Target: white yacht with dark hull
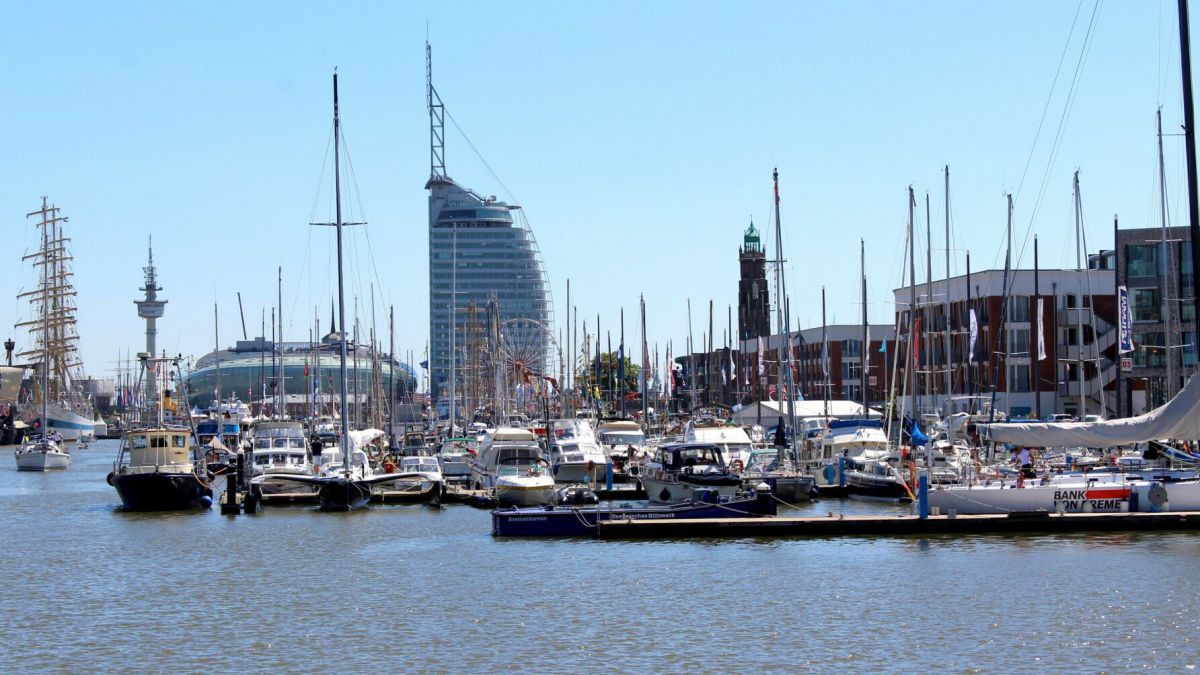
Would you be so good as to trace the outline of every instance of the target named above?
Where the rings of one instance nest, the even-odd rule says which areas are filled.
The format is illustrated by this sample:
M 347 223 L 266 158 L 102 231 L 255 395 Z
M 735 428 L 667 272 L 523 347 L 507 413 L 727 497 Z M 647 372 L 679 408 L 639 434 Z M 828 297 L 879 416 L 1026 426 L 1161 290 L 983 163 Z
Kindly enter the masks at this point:
M 486 435 L 481 444 L 478 456 L 472 466 L 471 483 L 473 488 L 479 490 L 494 490 L 501 506 L 530 506 L 554 504 L 557 499 L 554 478 L 550 475 L 549 462 L 545 459 L 534 432 L 516 427 L 500 427 Z

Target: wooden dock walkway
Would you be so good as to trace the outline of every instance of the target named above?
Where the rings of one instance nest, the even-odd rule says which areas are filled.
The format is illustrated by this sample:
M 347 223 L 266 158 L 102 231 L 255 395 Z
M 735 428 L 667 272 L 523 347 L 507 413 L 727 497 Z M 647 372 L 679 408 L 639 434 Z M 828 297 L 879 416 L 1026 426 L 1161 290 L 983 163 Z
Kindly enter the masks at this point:
M 780 517 L 665 520 L 622 520 L 602 521 L 597 529 L 597 537 L 608 539 L 723 538 L 758 537 L 828 537 L 874 535 L 898 536 L 939 535 L 1066 533 L 1138 531 L 1200 530 L 1200 512 L 1130 513 L 1058 513 L 1034 512 L 1002 515 L 981 515 L 933 516 L 923 519 L 913 515 L 887 516 Z

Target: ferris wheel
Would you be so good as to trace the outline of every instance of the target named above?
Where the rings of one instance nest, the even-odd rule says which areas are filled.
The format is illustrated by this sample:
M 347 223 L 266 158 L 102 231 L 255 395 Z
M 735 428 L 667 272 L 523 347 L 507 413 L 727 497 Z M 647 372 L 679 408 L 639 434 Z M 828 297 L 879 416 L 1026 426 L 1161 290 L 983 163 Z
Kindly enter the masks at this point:
M 511 402 L 519 406 L 529 404 L 536 397 L 546 393 L 554 394 L 558 391 L 546 378 L 558 379 L 560 375 L 560 354 L 559 346 L 552 332 L 543 323 L 527 318 L 514 318 L 503 322 L 500 326 L 499 345 L 499 359 L 507 394 Z

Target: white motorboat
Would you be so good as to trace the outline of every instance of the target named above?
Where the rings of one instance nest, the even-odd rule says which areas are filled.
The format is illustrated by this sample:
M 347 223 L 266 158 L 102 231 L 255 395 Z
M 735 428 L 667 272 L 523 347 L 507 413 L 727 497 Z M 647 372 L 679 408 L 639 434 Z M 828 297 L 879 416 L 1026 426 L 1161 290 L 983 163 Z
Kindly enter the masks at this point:
M 52 440 L 38 437 L 24 443 L 15 450 L 16 467 L 20 471 L 34 471 L 65 470 L 70 466 L 70 455 L 66 447 Z
M 401 458 L 400 465 L 394 475 L 393 492 L 387 495 L 387 501 L 439 501 L 444 491 L 444 479 L 438 458 L 427 456 L 409 456 Z
M 596 430 L 597 439 L 615 466 L 630 467 L 642 458 L 647 446 L 646 437 L 639 423 L 631 420 L 607 420 L 599 423 Z
M 511 427 L 500 427 L 486 435 L 481 445 L 478 456 L 472 465 L 471 482 L 473 488 L 479 490 L 494 490 L 502 506 L 525 506 L 554 504 L 556 499 L 555 483 L 534 433 L 526 429 Z
M 254 424 L 250 431 L 251 435 L 247 442 L 251 449 L 252 472 L 254 477 L 263 476 L 262 480 L 257 483 L 262 494 L 266 495 L 289 494 L 311 494 L 316 492 L 315 486 L 284 480 L 289 476 L 313 476 L 315 470 L 302 423 L 298 421 L 276 420 L 264 420 Z
M 443 480 L 450 483 L 467 483 L 470 479 L 471 471 L 470 467 L 473 453 L 473 448 L 478 442 L 476 438 L 459 437 L 445 439 L 440 448 L 438 455 Z
M 549 451 L 550 470 L 555 481 L 561 483 L 580 483 L 591 484 L 603 479 L 609 459 L 598 444 L 592 429 L 586 420 L 574 419 L 559 419 L 550 423 L 551 433 Z
M 640 478 L 649 500 L 662 503 L 675 503 L 691 501 L 696 491 L 716 491 L 720 497 L 735 497 L 742 479 L 727 469 L 720 446 L 706 443 L 674 443 L 657 447 L 649 461 L 643 464 Z
M 704 418 L 688 422 L 684 435 L 683 442 L 719 445 L 723 459 L 731 465 L 745 466 L 749 459 L 753 444 L 749 436 L 742 427 L 710 418 Z

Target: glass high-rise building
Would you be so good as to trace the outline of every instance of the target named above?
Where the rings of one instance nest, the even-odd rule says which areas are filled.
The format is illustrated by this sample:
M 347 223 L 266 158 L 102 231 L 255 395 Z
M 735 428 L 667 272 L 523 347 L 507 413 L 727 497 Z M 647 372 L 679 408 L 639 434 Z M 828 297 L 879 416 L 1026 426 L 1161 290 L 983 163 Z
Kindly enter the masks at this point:
M 530 230 L 512 217 L 519 207 L 464 189 L 447 177 L 435 176 L 427 184 L 430 194 L 429 236 L 430 343 L 431 393 L 435 400 L 449 395 L 450 341 L 451 316 L 455 315 L 457 363 L 463 364 L 466 345 L 466 309 L 473 303 L 482 309 L 494 298 L 500 323 L 519 318 L 537 321 L 551 331 L 552 314 L 548 281 L 538 248 Z
M 435 402 L 450 395 L 451 321 L 455 327 L 455 347 L 459 367 L 467 360 L 467 309 L 473 304 L 482 311 L 494 299 L 497 325 L 502 326 L 516 318 L 540 323 L 548 334 L 552 334 L 552 308 L 550 288 L 539 249 L 531 231 L 519 212 L 519 206 L 499 201 L 493 196 L 483 196 L 459 185 L 446 174 L 444 163 L 443 107 L 427 71 L 427 86 L 431 128 L 431 176 L 425 187 L 429 190 L 430 393 Z M 460 374 L 458 398 L 463 399 L 462 378 Z M 518 336 L 528 341 L 530 335 Z

